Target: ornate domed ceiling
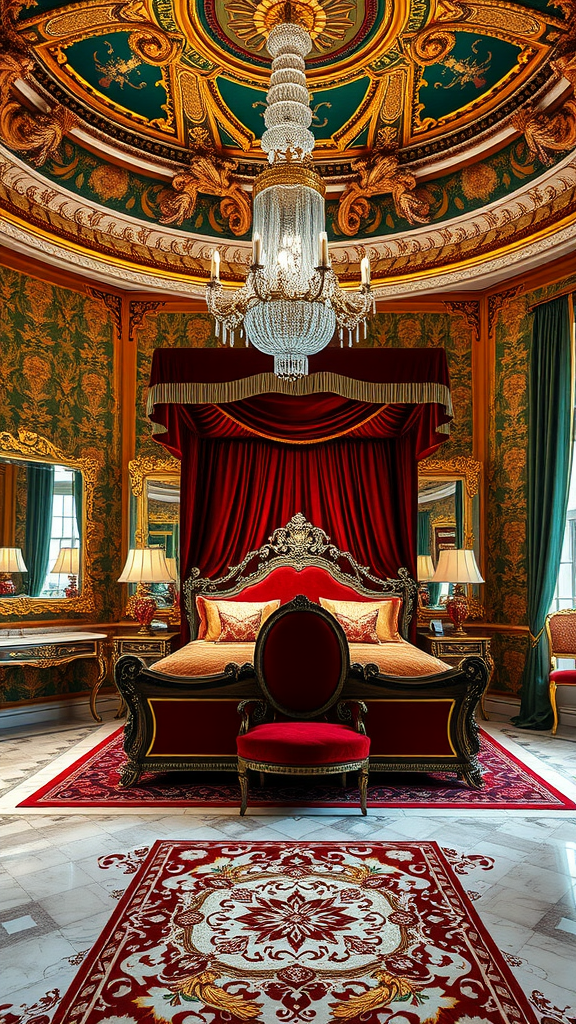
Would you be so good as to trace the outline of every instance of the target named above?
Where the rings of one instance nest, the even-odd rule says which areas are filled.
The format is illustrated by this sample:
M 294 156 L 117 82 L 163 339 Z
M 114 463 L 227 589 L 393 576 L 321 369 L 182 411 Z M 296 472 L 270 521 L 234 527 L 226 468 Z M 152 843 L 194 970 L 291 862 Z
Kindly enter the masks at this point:
M 290 0 L 290 17 L 306 26 L 314 41 L 306 72 L 314 110 L 315 162 L 327 185 L 327 218 L 336 269 L 344 280 L 357 278 L 359 257 L 369 254 L 377 279 L 390 288 L 474 287 L 485 276 L 565 252 L 576 234 L 576 0 Z M 3 0 L 4 42 L 0 55 L 0 182 L 1 232 L 15 244 L 53 260 L 68 258 L 79 269 L 140 287 L 153 285 L 179 291 L 199 291 L 216 238 L 222 247 L 224 273 L 232 280 L 243 278 L 249 258 L 252 182 L 265 163 L 259 146 L 270 63 L 265 46 L 268 31 L 286 16 L 286 0 L 77 0 Z

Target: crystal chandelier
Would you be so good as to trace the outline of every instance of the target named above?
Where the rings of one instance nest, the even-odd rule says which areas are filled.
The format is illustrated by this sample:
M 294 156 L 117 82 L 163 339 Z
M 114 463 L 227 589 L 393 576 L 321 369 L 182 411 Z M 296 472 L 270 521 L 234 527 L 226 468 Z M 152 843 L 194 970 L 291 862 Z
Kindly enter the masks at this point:
M 306 83 L 304 59 L 311 49 L 311 35 L 300 25 L 287 21 L 272 28 L 266 45 L 273 59 L 265 120 L 266 129 L 260 142 L 270 164 L 256 179 L 253 195 L 253 260 L 243 287 L 225 295 L 220 280 L 220 256 L 217 250 L 213 253 L 210 281 L 206 290 L 207 305 L 216 321 L 216 333 L 233 345 L 237 333 L 259 350 L 274 357 L 274 371 L 280 378 L 295 379 L 308 373 L 308 357 L 327 347 L 338 326 L 341 346 L 346 332 L 348 343 L 359 340 L 361 327 L 366 334 L 366 316 L 375 309 L 370 287 L 370 263 L 365 256 L 361 262 L 361 286 L 358 292 L 341 289 L 331 265 L 325 228 L 324 184 L 311 165 L 314 137 L 309 128 L 313 117 Z

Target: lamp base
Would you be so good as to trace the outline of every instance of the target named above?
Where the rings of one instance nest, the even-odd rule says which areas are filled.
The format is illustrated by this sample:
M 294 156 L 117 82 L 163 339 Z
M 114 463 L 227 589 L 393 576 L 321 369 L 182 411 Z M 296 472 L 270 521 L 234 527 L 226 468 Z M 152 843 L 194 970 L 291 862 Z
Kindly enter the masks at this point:
M 448 597 L 446 604 L 447 613 L 454 626 L 454 636 L 460 636 L 466 635 L 463 627 L 463 623 L 466 619 L 468 615 L 468 601 L 462 585 L 458 583 L 454 585 L 454 594 Z
M 130 599 L 127 611 L 137 620 L 141 627 L 137 634 L 149 636 L 154 632 L 151 628 L 151 623 L 157 610 L 157 605 L 155 599 L 149 594 L 149 588 L 144 584 L 138 583 L 136 594 Z
M 15 592 L 16 588 L 11 576 L 7 573 L 0 573 L 0 596 L 12 596 Z

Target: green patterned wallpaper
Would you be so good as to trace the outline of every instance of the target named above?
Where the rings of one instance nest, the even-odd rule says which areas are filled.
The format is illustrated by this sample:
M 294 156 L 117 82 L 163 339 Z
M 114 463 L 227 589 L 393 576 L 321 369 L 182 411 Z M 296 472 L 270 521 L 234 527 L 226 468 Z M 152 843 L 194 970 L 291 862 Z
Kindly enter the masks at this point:
M 446 350 L 450 375 L 454 410 L 450 439 L 442 445 L 437 454 L 438 459 L 447 459 L 458 456 L 471 456 L 473 439 L 472 396 L 472 337 L 471 329 L 460 315 L 445 313 L 385 313 L 377 314 L 370 322 L 367 344 L 372 347 L 396 347 L 409 348 L 442 347 Z
M 0 268 L 0 351 L 0 429 L 14 433 L 22 427 L 44 436 L 68 453 L 97 459 L 99 468 L 95 499 L 96 512 L 93 571 L 96 606 L 94 621 L 114 621 L 120 615 L 121 590 L 115 583 L 120 570 L 121 500 L 119 423 L 114 392 L 114 362 L 113 331 L 108 311 L 99 301 L 8 269 Z M 87 676 L 96 667 L 79 662 L 72 665 L 43 671 L 19 669 L 4 673 L 1 700 L 12 701 L 86 690 Z M 48 620 L 54 615 L 44 614 L 41 619 Z

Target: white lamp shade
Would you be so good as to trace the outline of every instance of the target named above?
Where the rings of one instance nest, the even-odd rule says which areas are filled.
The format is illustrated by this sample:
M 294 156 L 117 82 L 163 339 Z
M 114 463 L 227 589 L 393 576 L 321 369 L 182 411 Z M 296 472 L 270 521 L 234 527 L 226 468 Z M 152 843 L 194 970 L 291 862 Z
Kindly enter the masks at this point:
M 432 579 L 434 575 L 434 566 L 431 555 L 417 555 L 417 579 L 421 582 L 426 582 Z
M 0 572 L 5 573 L 25 573 L 28 571 L 23 558 L 22 552 L 20 548 L 4 547 L 0 547 Z
M 433 578 L 433 582 L 462 583 L 483 583 L 484 580 L 479 571 L 476 561 L 474 551 L 470 549 L 445 549 L 440 552 L 437 566 Z
M 79 571 L 79 548 L 61 548 L 57 558 L 51 570 L 52 573 L 74 575 L 78 575 Z
M 178 577 L 176 561 L 176 557 L 166 557 L 166 563 L 171 574 L 174 580 L 176 581 Z
M 117 582 L 130 583 L 136 583 L 140 582 L 147 583 L 175 582 L 175 578 L 173 577 L 167 564 L 164 549 L 159 547 L 130 549 L 121 575 Z

